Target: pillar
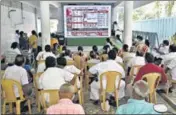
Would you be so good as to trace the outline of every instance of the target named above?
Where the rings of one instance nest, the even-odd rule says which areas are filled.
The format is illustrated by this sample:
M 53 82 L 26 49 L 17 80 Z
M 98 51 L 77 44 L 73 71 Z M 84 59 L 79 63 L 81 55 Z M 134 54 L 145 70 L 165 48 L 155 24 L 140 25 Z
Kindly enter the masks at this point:
M 47 1 L 40 1 L 40 5 L 41 17 L 41 25 L 42 39 L 42 47 L 44 50 L 45 45 L 48 45 L 46 44 L 50 45 L 50 17 L 49 2 Z
M 124 1 L 124 39 L 123 37 L 124 41 L 123 39 L 124 44 L 128 44 L 130 48 L 132 45 L 132 20 L 133 6 L 133 1 Z
M 64 14 L 63 16 L 64 13 L 63 8 L 61 3 L 58 3 L 58 26 L 57 27 L 58 33 L 62 33 L 63 35 L 64 29 Z

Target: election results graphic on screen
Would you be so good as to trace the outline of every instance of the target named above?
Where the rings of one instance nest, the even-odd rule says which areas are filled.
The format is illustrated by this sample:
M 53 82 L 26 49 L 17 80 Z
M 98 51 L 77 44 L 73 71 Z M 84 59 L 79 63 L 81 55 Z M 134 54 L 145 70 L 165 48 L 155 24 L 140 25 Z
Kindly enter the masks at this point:
M 83 6 L 77 5 L 67 5 L 65 6 L 64 7 L 64 21 L 65 37 L 69 38 L 88 37 L 110 37 L 111 33 L 111 6 L 109 5 L 97 5 L 89 6 L 81 5 Z

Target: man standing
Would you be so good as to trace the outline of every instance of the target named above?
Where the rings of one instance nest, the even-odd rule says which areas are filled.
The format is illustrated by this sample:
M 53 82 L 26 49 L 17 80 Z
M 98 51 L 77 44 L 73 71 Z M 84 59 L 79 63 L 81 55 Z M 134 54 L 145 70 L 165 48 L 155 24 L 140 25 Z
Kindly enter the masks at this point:
M 32 47 L 32 52 L 34 53 L 34 57 L 38 56 L 37 55 L 37 35 L 35 31 L 34 30 L 31 32 L 32 34 L 29 38 L 29 42 L 31 49 Z
M 16 41 L 19 45 L 19 41 L 20 35 L 19 30 L 16 30 L 15 35 L 15 43 Z

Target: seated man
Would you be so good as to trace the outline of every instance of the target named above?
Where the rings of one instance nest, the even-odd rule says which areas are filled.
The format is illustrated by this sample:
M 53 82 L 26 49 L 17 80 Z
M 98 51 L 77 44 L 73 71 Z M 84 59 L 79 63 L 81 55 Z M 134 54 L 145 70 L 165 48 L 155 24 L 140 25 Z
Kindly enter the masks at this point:
M 154 109 L 154 105 L 151 103 L 146 102 L 145 99 L 148 96 L 149 92 L 148 84 L 144 81 L 142 80 L 137 81 L 134 85 L 133 90 L 133 99 L 129 99 L 127 103 L 127 104 L 122 105 L 117 109 L 116 114 L 158 114 Z
M 57 67 L 58 67 L 67 71 L 73 74 L 81 75 L 80 74 L 82 73 L 81 70 L 80 70 L 73 65 L 66 65 L 66 59 L 62 57 L 58 57 L 60 58 L 57 58 Z M 78 78 L 76 79 L 77 85 L 77 87 L 80 88 L 80 82 Z
M 34 85 L 30 84 L 29 84 L 27 71 L 23 68 L 24 60 L 25 60 L 23 56 L 21 55 L 17 55 L 15 59 L 14 65 L 12 66 L 7 67 L 7 69 L 6 69 L 4 74 L 3 79 L 7 79 L 14 80 L 18 82 L 22 85 L 23 92 L 25 97 L 30 98 L 32 93 L 32 86 Z M 19 96 L 18 88 L 16 87 L 14 87 L 14 93 L 17 99 L 20 99 L 20 94 Z M 28 110 L 28 107 L 23 105 L 25 104 L 25 101 L 21 103 L 21 108 L 22 112 L 24 112 Z
M 73 60 L 72 56 L 71 51 L 67 49 L 65 52 L 64 57 L 66 60 Z
M 140 68 L 140 69 L 134 81 L 134 82 L 138 82 L 137 81 L 142 79 L 143 75 L 150 73 L 160 73 L 161 75 L 161 80 L 159 86 L 160 89 L 166 89 L 167 87 L 166 82 L 167 84 L 167 77 L 163 69 L 160 67 L 152 63 L 154 63 L 154 58 L 152 54 L 148 53 L 146 53 L 145 57 L 146 63 L 147 64 Z M 128 84 L 130 85 L 127 85 L 127 89 L 130 94 L 130 96 L 132 95 L 131 88 L 132 90 L 132 86 L 129 86 L 132 84 Z
M 60 89 L 60 86 L 63 84 L 67 82 L 71 82 L 69 83 L 74 84 L 75 82 L 74 75 L 69 72 L 64 70 L 57 67 L 56 66 L 56 59 L 53 57 L 47 57 L 45 61 L 46 69 L 44 73 L 43 73 L 39 79 L 39 85 L 40 89 Z
M 91 51 L 90 53 L 90 57 L 91 59 L 86 62 L 89 63 L 95 63 L 96 64 L 100 62 L 100 60 L 96 58 L 96 55 L 94 51 Z
M 95 105 L 98 102 L 99 98 L 100 83 L 99 78 L 102 73 L 110 71 L 116 71 L 122 74 L 122 78 L 125 78 L 125 74 L 124 70 L 120 64 L 119 64 L 115 61 L 116 57 L 116 52 L 114 50 L 110 50 L 112 51 L 109 51 L 108 56 L 109 59 L 107 61 L 99 63 L 100 64 L 97 64 L 89 69 L 89 72 L 93 75 L 99 74 L 98 75 L 98 79 L 93 81 L 90 86 L 91 91 L 90 94 L 90 99 L 95 101 Z M 122 79 L 121 82 L 119 92 L 119 98 L 123 98 L 125 95 L 124 90 L 125 86 L 125 83 Z
M 161 55 L 163 55 L 169 53 L 169 41 L 168 40 L 164 40 L 162 44 L 160 45 L 158 49 L 156 48 L 155 47 L 156 52 L 160 54 Z
M 121 57 L 119 56 L 118 55 L 119 50 L 117 48 L 113 48 L 113 49 L 116 53 L 116 59 L 115 59 L 117 63 L 123 64 L 123 61 Z
M 168 64 L 166 68 L 166 72 L 170 74 L 168 76 L 169 78 L 167 79 L 171 80 L 175 80 L 176 82 L 176 58 L 174 59 Z M 175 87 L 176 89 L 176 84 L 171 84 L 173 85 L 172 88 L 174 92 L 176 92 Z M 169 72 L 169 70 L 170 70 L 170 71 Z
M 163 62 L 162 63 L 166 65 L 171 61 L 176 58 L 176 45 L 170 45 L 169 49 L 169 53 L 165 55 L 164 54 L 161 58 L 163 59 Z
M 145 65 L 145 60 L 143 56 L 144 54 L 142 52 L 138 52 L 137 50 L 136 55 L 137 56 L 133 58 L 128 62 L 127 66 L 128 68 L 127 75 L 129 75 L 130 71 L 133 66 L 140 65 L 142 66 Z
M 45 51 L 43 53 L 42 52 L 40 56 L 41 56 L 39 60 L 38 59 L 37 57 L 37 61 L 42 60 L 46 60 L 46 58 L 50 56 L 56 58 L 56 56 L 52 53 L 50 45 L 46 45 L 45 47 Z M 38 66 L 37 71 L 38 72 L 36 73 L 43 72 L 46 67 L 45 68 L 45 63 L 40 63 Z
M 82 106 L 78 104 L 74 104 L 72 101 L 72 99 L 74 95 L 74 88 L 71 84 L 65 83 L 67 84 L 63 84 L 60 88 L 59 92 L 59 96 L 60 100 L 58 100 L 58 104 L 50 106 L 47 110 L 47 114 L 85 114 L 84 110 Z

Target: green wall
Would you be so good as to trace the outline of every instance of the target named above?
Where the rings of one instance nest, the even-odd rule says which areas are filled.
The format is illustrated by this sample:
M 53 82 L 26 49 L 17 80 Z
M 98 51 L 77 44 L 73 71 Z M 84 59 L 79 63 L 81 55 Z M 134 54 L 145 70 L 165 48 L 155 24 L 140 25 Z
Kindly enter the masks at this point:
M 103 46 L 105 43 L 105 39 L 107 38 L 67 38 L 67 45 L 70 46 L 80 46 L 78 45 L 85 46 L 93 46 L 91 45 Z

